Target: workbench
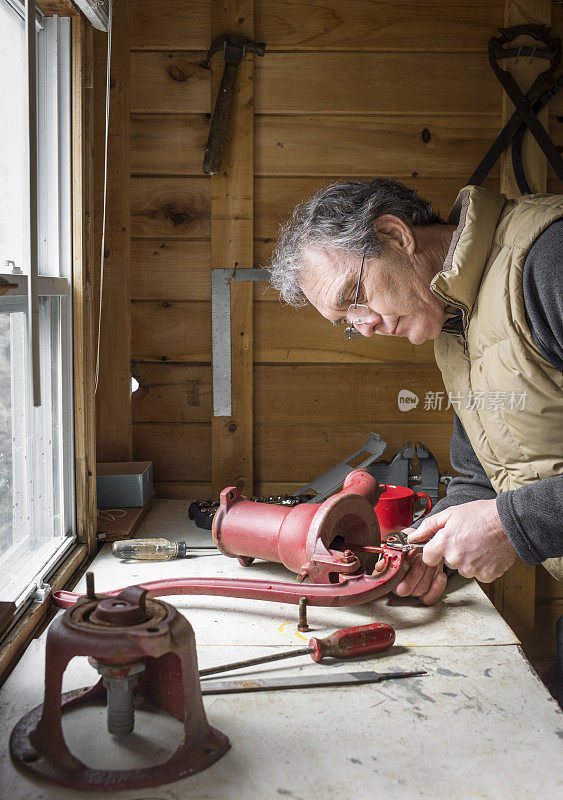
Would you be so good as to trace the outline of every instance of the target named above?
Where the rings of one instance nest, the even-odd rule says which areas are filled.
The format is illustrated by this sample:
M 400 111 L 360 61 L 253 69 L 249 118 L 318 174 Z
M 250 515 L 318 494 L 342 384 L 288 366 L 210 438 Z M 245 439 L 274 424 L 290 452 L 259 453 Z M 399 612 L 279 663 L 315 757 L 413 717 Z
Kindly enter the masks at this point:
M 563 796 L 563 715 L 521 652 L 518 641 L 476 582 L 451 578 L 445 598 L 434 607 L 424 607 L 416 600 L 388 596 L 368 605 L 349 608 L 309 608 L 309 624 L 315 634 L 297 632 L 297 606 L 205 596 L 169 598 L 188 619 L 195 631 L 200 668 L 306 645 L 309 635 L 325 635 L 336 629 L 379 620 L 393 625 L 398 635 L 393 649 L 362 661 L 316 664 L 306 657 L 253 668 L 252 672 L 276 676 L 342 671 L 428 670 L 427 676 L 354 687 L 317 688 L 205 697 L 208 721 L 231 739 L 231 750 L 211 768 L 187 779 L 155 788 L 115 793 L 126 800 L 205 800 L 311 800 L 335 798 L 341 800 L 472 797 L 517 800 L 533 796 L 548 800 Z M 65 736 L 74 754 L 92 766 L 115 769 L 165 761 L 176 747 L 181 724 L 166 715 L 137 711 L 135 733 L 118 740 L 106 733 L 105 709 L 93 707 L 69 712 L 64 719 Z M 9 733 L 18 719 L 43 699 L 45 633 L 30 646 L 0 692 L 0 800 L 60 800 L 101 797 L 100 793 L 79 792 L 29 778 L 12 765 L 8 748 Z M 165 562 L 119 562 L 106 544 L 92 563 L 98 592 L 167 576 L 220 576 L 292 579 L 283 566 L 258 562 L 246 568 L 218 553 Z M 211 536 L 188 520 L 186 502 L 157 500 L 138 530 L 138 537 L 158 536 L 198 544 L 208 544 Z M 99 676 L 83 657 L 72 661 L 65 674 L 64 691 L 94 684 Z M 218 676 L 223 679 L 247 676 L 251 671 Z M 85 591 L 84 578 L 76 590 Z

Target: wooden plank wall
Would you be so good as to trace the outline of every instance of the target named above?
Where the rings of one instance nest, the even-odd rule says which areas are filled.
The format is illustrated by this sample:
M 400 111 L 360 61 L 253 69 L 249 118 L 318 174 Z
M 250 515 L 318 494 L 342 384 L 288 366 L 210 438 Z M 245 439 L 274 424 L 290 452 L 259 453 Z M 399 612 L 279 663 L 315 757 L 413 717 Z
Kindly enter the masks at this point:
M 96 408 L 98 423 L 96 432 L 97 462 L 116 461 L 131 461 L 132 453 L 131 370 L 130 235 L 129 161 L 130 153 L 129 71 L 130 67 L 129 44 L 130 0 L 120 0 L 114 6 L 111 69 L 111 99 L 109 123 L 106 229 L 103 259 L 104 266 L 99 355 L 99 372 L 96 391 Z M 96 118 L 95 189 L 98 212 L 96 222 L 98 247 L 96 257 L 99 265 L 103 214 L 105 108 L 107 36 L 104 32 L 94 31 L 94 78 L 96 89 Z M 96 288 L 96 310 L 98 310 L 100 284 L 98 280 Z
M 487 39 L 503 21 L 504 0 L 452 4 L 446 0 L 409 3 L 332 0 L 310 3 L 287 0 L 258 0 L 255 4 L 255 39 L 268 43 L 266 57 L 255 60 L 254 265 L 266 264 L 280 224 L 296 203 L 318 187 L 341 178 L 393 175 L 413 185 L 446 215 L 458 191 L 500 127 L 500 91 L 485 58 Z M 134 458 L 153 458 L 158 492 L 164 497 L 205 497 L 210 493 L 211 463 L 210 181 L 200 172 L 210 115 L 210 73 L 198 66 L 211 39 L 209 3 L 174 0 L 162 7 L 149 0 L 136 0 L 131 15 L 131 268 L 133 369 L 141 387 L 133 396 Z M 430 345 L 415 348 L 406 341 L 347 341 L 312 309 L 294 310 L 280 305 L 274 292 L 261 285 L 254 286 L 254 489 L 259 493 L 285 490 L 309 480 L 358 447 L 370 430 L 378 431 L 388 443 L 388 456 L 413 437 L 426 443 L 439 458 L 441 470 L 448 470 L 452 411 L 424 411 L 424 393 L 443 389 Z M 400 388 L 411 389 L 422 399 L 417 409 L 404 414 L 397 409 L 397 395 Z M 488 183 L 498 188 L 498 169 Z

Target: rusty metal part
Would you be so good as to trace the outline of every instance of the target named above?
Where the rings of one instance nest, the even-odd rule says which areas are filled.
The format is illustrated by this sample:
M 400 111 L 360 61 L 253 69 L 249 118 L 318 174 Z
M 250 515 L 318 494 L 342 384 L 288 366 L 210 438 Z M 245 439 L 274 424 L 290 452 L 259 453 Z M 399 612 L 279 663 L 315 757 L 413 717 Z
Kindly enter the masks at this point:
M 256 558 L 278 562 L 297 573 L 297 583 L 223 578 L 198 578 L 166 579 L 142 584 L 149 598 L 170 595 L 205 595 L 233 597 L 296 604 L 304 597 L 308 605 L 327 607 L 357 605 L 370 602 L 392 591 L 402 578 L 405 570 L 402 550 L 379 545 L 380 535 L 374 508 L 383 489 L 366 470 L 355 470 L 346 477 L 342 491 L 319 504 L 303 504 L 290 508 L 252 502 L 241 495 L 235 487 L 229 487 L 221 493 L 221 506 L 214 519 L 213 536 L 217 548 L 225 555 L 236 558 L 246 567 Z M 58 606 L 69 607 L 79 595 L 66 592 L 54 592 L 53 599 Z M 380 557 L 383 561 L 382 570 L 374 573 L 375 563 Z M 117 590 L 107 593 L 111 598 L 118 594 Z M 308 578 L 312 583 L 303 583 Z
M 88 594 L 80 599 L 61 617 L 56 618 L 49 628 L 46 651 L 44 704 L 27 713 L 14 727 L 10 740 L 11 756 L 18 766 L 52 782 L 77 789 L 116 790 L 150 787 L 187 777 L 209 767 L 226 752 L 229 746 L 228 738 L 208 724 L 202 702 L 193 630 L 188 622 L 170 604 L 148 598 L 146 590 L 135 585 L 110 596 L 95 596 L 93 577 L 87 578 Z M 184 727 L 181 744 L 167 762 L 138 770 L 108 770 L 89 768 L 71 753 L 64 739 L 61 724 L 61 712 L 88 704 L 107 705 L 109 732 L 123 736 L 134 729 L 134 694 L 143 696 L 156 709 L 164 710 L 182 722 Z M 93 687 L 61 694 L 62 676 L 70 660 L 76 656 L 88 656 L 103 677 Z
M 86 594 L 89 599 L 96 599 L 94 579 L 94 573 L 90 571 L 86 573 Z
M 343 552 L 341 559 L 342 563 L 346 564 L 355 563 L 357 557 L 353 551 L 348 549 Z
M 193 596 L 199 595 L 232 597 L 298 605 L 300 597 L 306 597 L 309 606 L 326 607 L 341 607 L 359 605 L 372 602 L 393 590 L 403 577 L 405 570 L 403 552 L 382 546 L 377 551 L 384 563 L 381 571 L 370 574 L 362 572 L 356 575 L 340 575 L 338 584 L 309 584 L 250 579 L 210 578 L 188 578 L 164 579 L 138 584 L 147 591 L 147 598 L 184 595 Z M 69 608 L 82 596 L 74 592 L 58 591 L 53 593 L 52 598 L 57 607 Z M 107 592 L 106 596 L 115 597 L 122 591 L 118 589 Z
M 221 492 L 219 509 L 213 520 L 212 536 L 217 548 L 226 556 L 237 558 L 246 567 L 250 559 L 259 558 L 280 563 L 299 575 L 300 580 L 307 577 L 315 583 L 337 583 L 342 577 L 372 571 L 375 561 L 374 555 L 369 553 L 354 554 L 348 543 L 352 541 L 357 545 L 377 546 L 380 542 L 379 526 L 374 509 L 380 496 L 385 490 L 367 471 L 360 469 L 351 472 L 345 479 L 342 490 L 321 503 L 301 504 L 291 508 L 253 502 L 241 495 L 236 487 L 228 487 Z
M 246 38 L 233 35 L 224 35 L 217 38 L 212 42 L 202 66 L 209 68 L 212 55 L 222 49 L 224 62 L 224 70 L 213 113 L 203 164 L 203 173 L 213 175 L 220 171 L 225 142 L 233 105 L 236 77 L 238 66 L 245 58 L 246 53 L 253 53 L 259 56 L 264 56 L 266 45 L 262 43 L 256 43 Z
M 147 612 L 145 600 L 146 591 L 136 586 L 132 586 L 124 589 L 117 598 L 105 598 L 100 600 L 91 615 L 92 622 L 117 626 L 125 626 L 136 625 L 147 621 Z
M 310 632 L 310 627 L 308 626 L 307 615 L 307 597 L 299 597 L 299 611 L 298 632 Z

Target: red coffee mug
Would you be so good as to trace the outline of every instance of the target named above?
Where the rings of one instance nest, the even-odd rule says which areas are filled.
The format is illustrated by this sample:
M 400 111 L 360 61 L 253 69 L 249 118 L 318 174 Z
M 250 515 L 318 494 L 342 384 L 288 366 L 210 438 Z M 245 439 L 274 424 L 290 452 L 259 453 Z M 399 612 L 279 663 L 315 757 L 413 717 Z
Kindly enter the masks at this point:
M 387 535 L 404 529 L 412 525 L 415 505 L 420 499 L 425 499 L 427 504 L 423 517 L 432 509 L 432 502 L 429 496 L 423 492 L 415 492 L 408 487 L 393 485 L 386 485 L 384 493 L 380 497 L 375 509 L 381 531 L 381 538 L 384 539 Z

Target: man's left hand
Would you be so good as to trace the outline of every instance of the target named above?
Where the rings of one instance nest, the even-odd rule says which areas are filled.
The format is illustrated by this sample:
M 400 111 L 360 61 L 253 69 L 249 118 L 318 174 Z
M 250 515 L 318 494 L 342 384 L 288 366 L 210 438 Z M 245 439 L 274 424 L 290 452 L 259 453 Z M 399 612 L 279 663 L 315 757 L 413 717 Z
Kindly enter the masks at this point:
M 488 583 L 501 576 L 517 559 L 517 554 L 504 529 L 498 513 L 495 500 L 479 500 L 450 507 L 425 519 L 417 529 L 407 528 L 408 540 L 413 543 L 428 542 L 424 547 L 422 555 L 423 561 L 430 566 L 437 566 L 443 560 L 446 565 L 457 570 L 464 577 L 470 578 L 475 577 L 481 582 Z

